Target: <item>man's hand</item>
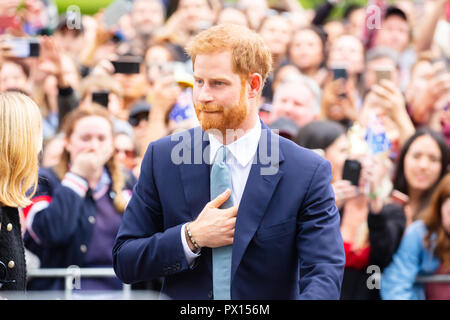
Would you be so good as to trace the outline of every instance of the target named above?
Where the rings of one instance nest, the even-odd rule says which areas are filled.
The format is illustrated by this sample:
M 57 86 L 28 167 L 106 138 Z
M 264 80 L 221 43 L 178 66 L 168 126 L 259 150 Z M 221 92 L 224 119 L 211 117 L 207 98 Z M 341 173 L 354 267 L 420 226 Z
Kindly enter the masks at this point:
M 208 202 L 195 221 L 189 224 L 190 229 L 192 236 L 200 247 L 208 247 L 212 248 L 230 245 L 233 243 L 238 206 L 234 206 L 226 209 L 218 209 L 229 197 L 232 192 L 228 189 L 209 203 Z M 192 250 L 193 246 L 187 236 L 187 240 Z

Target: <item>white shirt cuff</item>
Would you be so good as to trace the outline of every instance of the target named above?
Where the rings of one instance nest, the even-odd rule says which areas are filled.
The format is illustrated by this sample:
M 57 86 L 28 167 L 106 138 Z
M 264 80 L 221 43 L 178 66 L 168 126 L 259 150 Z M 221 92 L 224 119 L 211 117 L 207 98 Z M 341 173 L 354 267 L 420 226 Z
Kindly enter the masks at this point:
M 200 250 L 195 251 L 197 252 L 192 252 L 187 243 L 187 242 L 185 234 L 185 228 L 186 224 L 184 224 L 181 229 L 181 238 L 183 247 L 187 262 L 188 262 L 189 266 L 192 266 L 194 262 L 195 259 L 200 256 Z

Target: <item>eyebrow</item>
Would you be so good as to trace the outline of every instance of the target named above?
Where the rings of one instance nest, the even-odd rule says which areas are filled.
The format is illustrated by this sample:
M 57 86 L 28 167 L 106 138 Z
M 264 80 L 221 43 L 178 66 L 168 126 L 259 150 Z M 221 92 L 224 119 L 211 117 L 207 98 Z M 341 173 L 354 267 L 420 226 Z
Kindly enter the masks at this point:
M 214 81 L 229 82 L 227 83 L 231 82 L 231 80 L 225 77 L 221 77 L 207 78 L 206 79 L 199 76 L 196 76 L 194 73 L 194 78 L 195 80 L 199 79 L 203 79 L 209 81 Z

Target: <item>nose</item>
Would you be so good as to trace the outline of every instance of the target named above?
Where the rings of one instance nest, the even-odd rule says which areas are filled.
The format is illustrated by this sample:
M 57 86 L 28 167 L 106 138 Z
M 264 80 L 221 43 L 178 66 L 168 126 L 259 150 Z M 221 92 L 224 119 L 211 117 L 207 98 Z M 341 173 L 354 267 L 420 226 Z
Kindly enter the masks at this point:
M 197 94 L 193 96 L 197 96 L 197 100 L 202 103 L 206 103 L 214 101 L 213 100 L 213 96 L 210 90 L 206 84 L 201 87 L 197 87 L 196 90 L 196 92 Z
M 100 142 L 99 139 L 94 139 L 96 138 L 92 139 L 91 138 L 90 145 L 91 150 L 97 151 L 98 150 L 100 146 Z
M 419 158 L 418 165 L 421 169 L 425 169 L 429 167 L 430 163 L 429 158 L 425 156 L 422 156 Z

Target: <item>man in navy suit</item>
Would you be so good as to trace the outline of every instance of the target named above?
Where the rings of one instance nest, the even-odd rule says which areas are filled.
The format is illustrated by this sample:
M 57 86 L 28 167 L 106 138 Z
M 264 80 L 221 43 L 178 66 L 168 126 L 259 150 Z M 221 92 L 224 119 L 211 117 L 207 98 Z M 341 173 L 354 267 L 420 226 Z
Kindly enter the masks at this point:
M 142 163 L 140 176 L 124 215 L 113 251 L 114 270 L 123 283 L 132 283 L 164 276 L 161 292 L 172 299 L 223 299 L 215 295 L 217 288 L 216 274 L 219 268 L 213 256 L 219 250 L 229 248 L 229 265 L 222 259 L 219 265 L 228 277 L 226 290 L 230 299 L 339 299 L 345 261 L 344 249 L 339 227 L 340 221 L 331 184 L 331 168 L 329 162 L 313 152 L 302 148 L 272 132 L 258 117 L 258 101 L 272 62 L 270 51 L 258 35 L 246 28 L 235 25 L 219 25 L 199 33 L 186 48 L 193 62 L 195 80 L 193 89 L 194 105 L 201 126 L 155 141 L 149 145 Z M 213 173 L 218 150 L 225 150 L 225 168 L 231 178 L 229 186 L 217 196 L 212 196 Z M 222 206 L 232 199 L 231 206 Z

